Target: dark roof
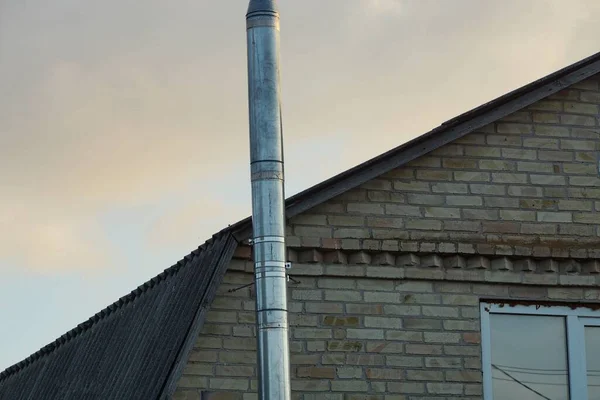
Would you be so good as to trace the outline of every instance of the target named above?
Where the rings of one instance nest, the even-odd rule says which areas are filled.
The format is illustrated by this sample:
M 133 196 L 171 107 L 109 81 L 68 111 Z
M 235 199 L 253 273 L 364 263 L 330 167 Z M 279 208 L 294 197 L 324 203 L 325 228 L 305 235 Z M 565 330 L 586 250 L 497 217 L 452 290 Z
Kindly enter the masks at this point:
M 0 373 L 0 400 L 39 399 L 162 399 L 171 394 L 192 346 L 201 329 L 204 315 L 221 281 L 238 242 L 248 239 L 251 233 L 251 218 L 246 218 L 216 234 L 211 240 L 170 268 L 55 341 L 21 362 Z M 293 196 L 286 201 L 286 216 L 292 217 L 438 148 L 469 133 L 593 75 L 600 72 L 600 52 L 448 121 L 421 136 Z
M 172 394 L 183 365 L 177 361 L 186 358 L 200 331 L 205 313 L 213 298 L 237 245 L 235 240 L 229 232 L 222 232 L 164 272 L 142 285 L 132 292 L 21 362 L 0 373 L 0 400 L 37 399 L 107 399 L 163 399 Z

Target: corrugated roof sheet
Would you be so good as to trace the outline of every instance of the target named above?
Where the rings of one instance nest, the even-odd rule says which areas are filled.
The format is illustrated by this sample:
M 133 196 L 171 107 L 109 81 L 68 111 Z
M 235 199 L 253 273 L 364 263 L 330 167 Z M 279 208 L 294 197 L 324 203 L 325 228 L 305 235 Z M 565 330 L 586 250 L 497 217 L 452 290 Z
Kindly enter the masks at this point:
M 161 399 L 168 394 L 174 375 L 179 375 L 178 360 L 186 358 L 190 348 L 200 331 L 204 315 L 226 270 L 237 244 L 229 231 L 224 231 L 168 269 L 21 362 L 0 373 L 0 400 L 43 399 Z

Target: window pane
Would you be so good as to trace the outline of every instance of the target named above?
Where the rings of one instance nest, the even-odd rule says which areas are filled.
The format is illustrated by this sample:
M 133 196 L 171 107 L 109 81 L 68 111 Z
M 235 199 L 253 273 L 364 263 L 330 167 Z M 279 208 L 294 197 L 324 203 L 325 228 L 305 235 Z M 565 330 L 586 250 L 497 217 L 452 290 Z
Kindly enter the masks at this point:
M 491 342 L 493 400 L 539 400 L 543 399 L 560 400 L 568 400 L 569 396 L 567 363 L 565 319 L 561 317 L 499 314 L 490 314 Z
M 587 326 L 585 329 L 585 346 L 587 370 L 588 392 L 588 400 L 600 400 L 600 327 L 593 327 Z

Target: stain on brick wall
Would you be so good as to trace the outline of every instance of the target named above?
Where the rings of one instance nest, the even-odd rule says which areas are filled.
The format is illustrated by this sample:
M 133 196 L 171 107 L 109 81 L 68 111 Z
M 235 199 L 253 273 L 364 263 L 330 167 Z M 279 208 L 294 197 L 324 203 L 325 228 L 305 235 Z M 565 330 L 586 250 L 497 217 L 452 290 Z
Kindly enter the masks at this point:
M 459 244 L 475 244 L 478 251 L 509 255 L 530 253 L 534 247 L 591 249 L 600 247 L 600 189 L 599 158 L 600 141 L 599 108 L 600 102 L 599 77 L 595 76 L 483 128 L 412 162 L 354 189 L 291 220 L 288 230 L 288 245 L 295 247 L 320 247 L 324 248 L 398 251 L 403 243 L 432 242 L 438 252 L 455 252 Z

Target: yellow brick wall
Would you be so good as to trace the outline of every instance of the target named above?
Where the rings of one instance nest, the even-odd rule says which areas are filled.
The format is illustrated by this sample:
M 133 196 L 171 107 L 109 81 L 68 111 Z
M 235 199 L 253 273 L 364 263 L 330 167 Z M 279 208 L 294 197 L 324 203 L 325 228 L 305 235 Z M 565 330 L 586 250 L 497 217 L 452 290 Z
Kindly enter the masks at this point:
M 523 286 L 523 274 L 493 271 L 467 282 L 445 279 L 401 279 L 334 276 L 326 274 L 328 265 L 321 272 L 314 270 L 304 275 L 302 264 L 292 268 L 301 275 L 294 277 L 299 283 L 289 285 L 290 339 L 293 398 L 297 400 L 382 400 L 481 399 L 482 387 L 479 304 L 481 298 L 523 299 L 556 301 L 571 300 L 598 302 L 600 291 L 595 283 L 577 287 L 568 282 L 562 286 L 538 284 Z M 180 380 L 175 400 L 198 400 L 215 399 L 244 400 L 256 399 L 256 347 L 254 320 L 254 293 L 251 287 L 234 290 L 253 281 L 252 272 L 232 271 L 228 272 L 210 311 L 203 332 L 199 337 Z M 359 266 L 365 271 L 373 266 Z
M 596 76 L 485 127 L 412 162 L 333 199 L 293 219 L 288 230 L 289 246 L 394 251 L 432 248 L 439 253 L 466 252 L 506 255 L 545 255 L 585 257 L 600 254 L 600 189 L 599 160 L 600 138 L 599 111 L 600 99 L 599 80 Z
M 289 221 L 287 243 L 294 257 L 292 272 L 299 282 L 289 287 L 290 334 L 293 397 L 297 400 L 423 400 L 482 399 L 479 301 L 483 296 L 510 299 L 559 300 L 599 302 L 600 256 L 600 180 L 599 169 L 600 129 L 600 79 L 596 76 L 535 104 L 346 193 Z M 251 263 L 234 262 L 213 304 L 203 330 L 191 354 L 175 396 L 176 400 L 256 399 L 256 356 L 254 300 L 252 287 L 239 288 L 253 281 Z

